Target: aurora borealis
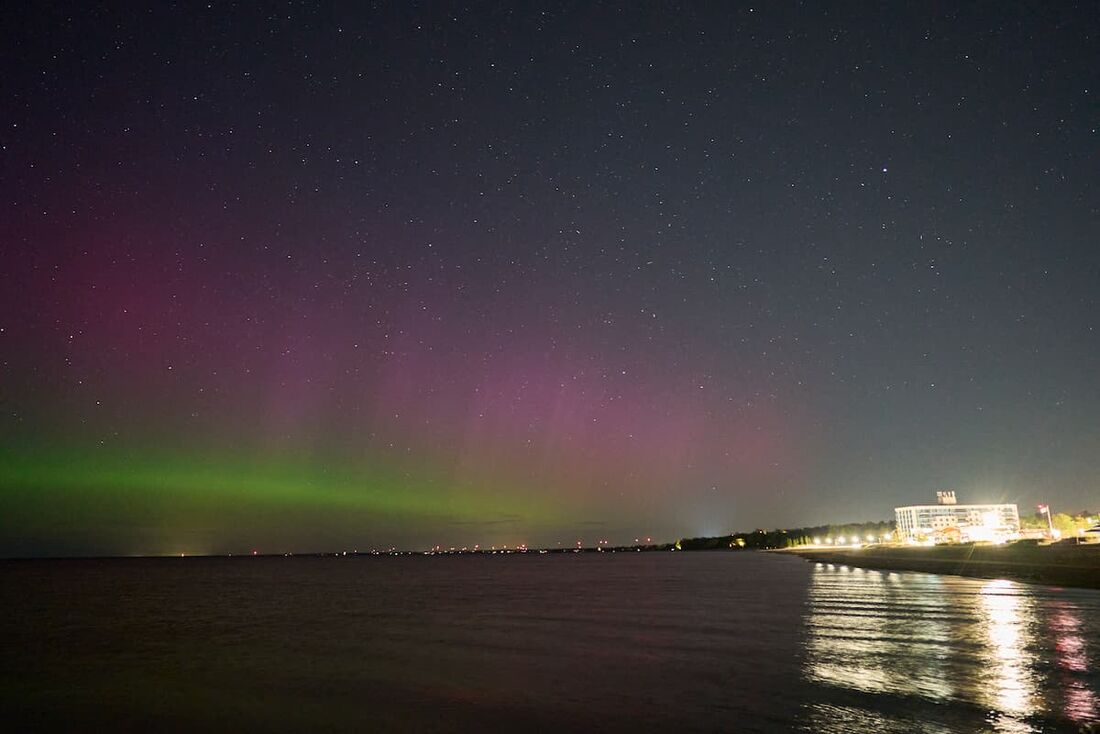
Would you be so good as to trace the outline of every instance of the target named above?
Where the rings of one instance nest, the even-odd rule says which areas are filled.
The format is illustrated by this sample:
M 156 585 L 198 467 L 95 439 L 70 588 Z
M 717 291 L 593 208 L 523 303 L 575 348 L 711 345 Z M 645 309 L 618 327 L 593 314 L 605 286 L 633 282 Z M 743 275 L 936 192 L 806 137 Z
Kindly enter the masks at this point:
M 398 546 L 588 543 L 890 517 L 891 508 L 950 487 L 972 501 L 1048 502 L 1066 510 L 1100 506 L 1099 241 L 1096 8 L 1091 6 L 951 8 L 779 5 L 726 7 L 569 4 L 555 8 L 421 4 L 264 4 L 253 9 L 215 3 L 144 8 L 24 5 L 5 23 L 0 222 L 4 285 L 0 301 L 0 555 L 287 552 Z

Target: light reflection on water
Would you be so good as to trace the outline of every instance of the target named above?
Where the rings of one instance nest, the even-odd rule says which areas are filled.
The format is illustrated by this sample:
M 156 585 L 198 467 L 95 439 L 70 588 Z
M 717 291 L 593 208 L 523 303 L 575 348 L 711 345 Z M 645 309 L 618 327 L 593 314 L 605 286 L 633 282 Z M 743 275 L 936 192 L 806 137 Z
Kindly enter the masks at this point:
M 994 712 L 993 719 L 997 731 L 1014 732 L 1027 732 L 1032 730 L 1021 718 L 1039 710 L 1040 702 L 1036 701 L 1036 674 L 1032 672 L 1035 656 L 1029 649 L 1035 623 L 1034 604 L 1021 587 L 1012 581 L 996 580 L 984 584 L 978 596 L 980 603 L 980 616 L 988 637 L 987 653 L 983 658 L 988 664 L 986 682 L 981 688 L 983 702 Z
M 924 574 L 865 570 L 828 564 L 815 565 L 807 604 L 804 679 L 817 689 L 805 709 L 808 730 L 827 732 L 869 731 L 904 732 L 984 731 L 1009 733 L 1072 731 L 1097 719 L 1098 676 L 1093 670 L 1100 639 L 1100 596 L 1096 592 L 1038 587 L 1002 580 L 982 580 Z
M 1100 720 L 1100 707 L 1097 702 L 1097 694 L 1081 678 L 1090 671 L 1089 650 L 1085 641 L 1083 620 L 1078 610 L 1062 601 L 1052 604 L 1054 610 L 1050 619 L 1050 628 L 1055 638 L 1056 659 L 1060 669 L 1059 676 L 1065 690 L 1065 716 L 1071 720 L 1081 722 Z

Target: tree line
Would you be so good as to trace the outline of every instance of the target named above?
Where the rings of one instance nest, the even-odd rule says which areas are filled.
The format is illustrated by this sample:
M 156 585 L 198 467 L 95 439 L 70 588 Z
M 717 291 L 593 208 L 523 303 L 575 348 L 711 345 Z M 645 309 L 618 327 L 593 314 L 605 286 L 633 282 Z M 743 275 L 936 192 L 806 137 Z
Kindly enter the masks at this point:
M 675 545 L 681 550 L 730 550 L 753 549 L 780 549 L 820 543 L 848 544 L 880 542 L 893 539 L 895 525 L 893 521 L 869 521 L 839 525 L 825 525 L 788 529 L 758 529 L 748 532 L 737 532 L 722 536 L 690 538 L 681 538 Z

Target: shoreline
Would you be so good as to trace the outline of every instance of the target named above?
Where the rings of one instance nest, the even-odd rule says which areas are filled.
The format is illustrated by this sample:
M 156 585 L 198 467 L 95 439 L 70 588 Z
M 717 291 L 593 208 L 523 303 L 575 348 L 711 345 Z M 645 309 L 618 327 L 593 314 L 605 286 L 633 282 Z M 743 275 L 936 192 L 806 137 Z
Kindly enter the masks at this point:
M 794 554 L 808 561 L 848 565 L 880 570 L 911 571 L 990 579 L 1003 578 L 1030 584 L 1095 589 L 1100 589 L 1100 546 L 1088 545 L 1059 547 L 959 545 L 924 547 L 892 546 L 875 546 L 847 549 L 785 549 L 779 552 Z

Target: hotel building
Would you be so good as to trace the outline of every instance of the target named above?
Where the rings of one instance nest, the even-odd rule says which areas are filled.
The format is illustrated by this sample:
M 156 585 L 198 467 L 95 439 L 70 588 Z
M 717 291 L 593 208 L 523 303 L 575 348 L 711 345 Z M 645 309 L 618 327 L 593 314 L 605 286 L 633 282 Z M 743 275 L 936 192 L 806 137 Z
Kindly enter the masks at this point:
M 1017 504 L 957 504 L 954 491 L 937 492 L 937 504 L 909 506 L 894 508 L 899 539 L 905 541 L 961 542 L 984 541 L 998 542 L 1017 538 L 1021 532 Z

